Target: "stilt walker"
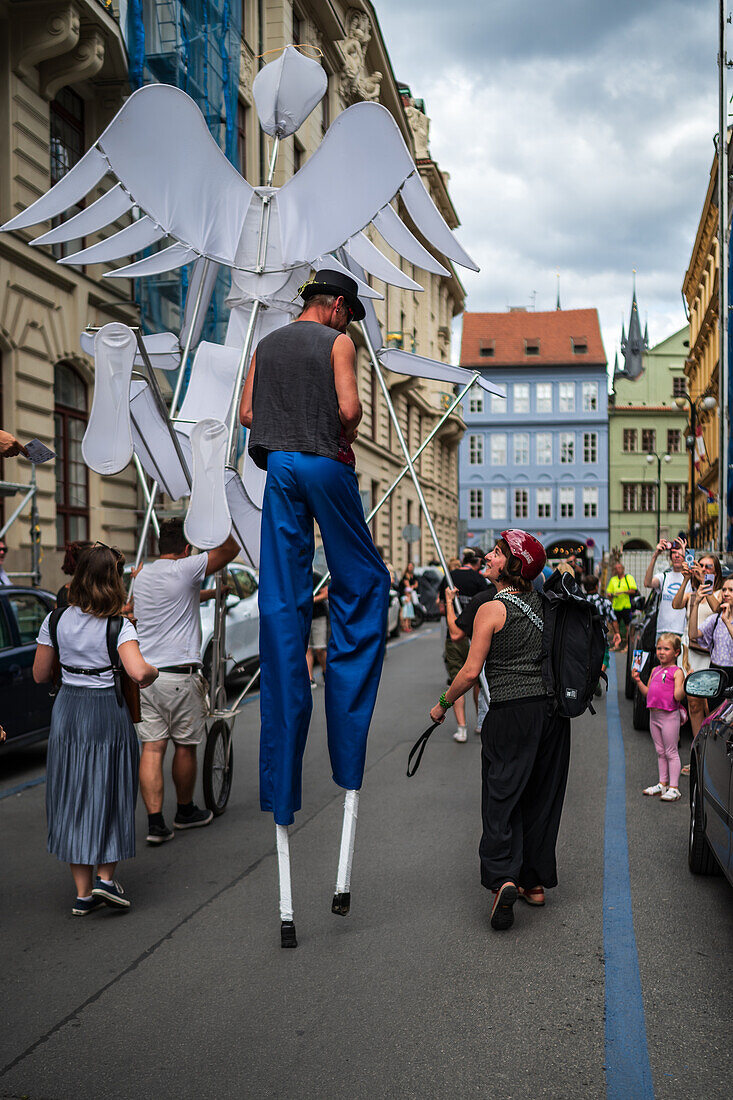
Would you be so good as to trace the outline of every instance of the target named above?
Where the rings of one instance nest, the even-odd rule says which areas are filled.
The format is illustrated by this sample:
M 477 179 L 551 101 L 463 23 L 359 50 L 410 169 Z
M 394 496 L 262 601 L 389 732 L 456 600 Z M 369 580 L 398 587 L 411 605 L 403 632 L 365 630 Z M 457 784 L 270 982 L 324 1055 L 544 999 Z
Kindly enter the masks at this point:
M 182 90 L 155 83 L 136 90 L 81 160 L 47 193 L 1 228 L 16 231 L 65 214 L 110 174 L 114 183 L 101 197 L 33 243 L 69 241 L 96 234 L 137 207 L 141 216 L 118 232 L 58 262 L 68 265 L 107 262 L 129 257 L 168 237 L 173 243 L 158 252 L 106 273 L 104 277 L 141 278 L 195 264 L 189 296 L 194 307 L 179 337 L 163 333 L 143 336 L 119 325 L 111 335 L 127 346 L 131 335 L 149 378 L 134 377 L 129 356 L 123 369 L 94 337 L 96 380 L 115 412 L 103 426 L 97 416 L 85 439 L 88 466 L 102 474 L 116 474 L 135 457 L 146 507 L 141 556 L 158 486 L 174 500 L 190 496 L 185 530 L 201 549 L 214 548 L 232 531 L 254 566 L 259 566 L 263 542 L 264 640 L 280 614 L 287 612 L 289 664 L 274 687 L 274 710 L 285 708 L 289 688 L 305 676 L 305 624 L 312 606 L 310 543 L 302 515 L 291 515 L 293 544 L 305 551 L 294 582 L 286 569 L 284 605 L 267 608 L 268 574 L 275 559 L 282 561 L 288 540 L 277 523 L 289 478 L 328 530 L 327 498 L 340 500 L 343 515 L 361 506 L 352 472 L 329 451 L 287 450 L 288 438 L 280 440 L 266 474 L 275 487 L 263 513 L 265 475 L 246 451 L 241 475 L 237 462 L 239 395 L 254 350 L 289 323 L 298 311 L 297 296 L 315 268 L 327 273 L 342 312 L 332 345 L 350 320 L 364 319 L 363 335 L 405 459 L 405 471 L 412 480 L 441 562 L 446 562 L 381 369 L 468 386 L 477 380 L 470 371 L 384 347 L 370 300 L 382 296 L 367 283 L 365 272 L 388 284 L 417 292 L 423 288 L 383 255 L 363 232 L 371 224 L 398 256 L 431 273 L 448 276 L 450 271 L 405 225 L 391 204 L 398 196 L 418 232 L 445 260 L 479 270 L 452 234 L 427 192 L 393 117 L 373 101 L 357 103 L 338 116 L 305 166 L 280 189 L 273 187 L 279 142 L 296 132 L 324 95 L 328 82 L 322 66 L 291 46 L 258 73 L 252 88 L 261 127 L 273 139 L 267 184 L 253 189 L 222 154 L 195 103 Z M 381 669 L 386 581 L 360 510 L 362 527 L 351 525 L 377 609 L 370 618 L 337 576 L 331 591 L 337 614 L 330 663 L 329 746 L 336 780 L 345 790 L 344 818 L 332 912 L 343 915 L 349 911 L 356 823 L 368 727 Z M 263 728 L 265 804 L 275 813 L 283 946 L 296 946 L 287 827 L 300 797 L 300 764 L 311 703 L 299 714 L 289 760 L 278 758 L 272 728 Z M 178 400 L 213 280 L 221 264 L 232 270 L 227 348 L 200 343 L 192 368 L 189 389 L 210 370 L 211 387 L 203 386 L 197 403 Z M 353 647 L 352 630 L 366 639 L 359 647 L 363 690 L 353 712 L 338 720 L 339 700 L 348 696 L 344 657 Z M 179 371 L 169 409 L 164 409 L 154 376 L 155 354 L 170 353 L 172 340 Z M 214 697 L 220 702 L 226 664 L 225 615 L 218 600 Z M 283 462 L 282 454 L 301 455 Z

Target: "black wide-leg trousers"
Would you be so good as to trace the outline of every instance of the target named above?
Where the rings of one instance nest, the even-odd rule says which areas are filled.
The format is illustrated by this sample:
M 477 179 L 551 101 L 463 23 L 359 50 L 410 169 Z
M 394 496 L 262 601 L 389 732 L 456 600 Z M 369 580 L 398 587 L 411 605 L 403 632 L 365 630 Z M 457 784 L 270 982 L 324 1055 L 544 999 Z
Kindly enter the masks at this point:
M 495 890 L 508 880 L 526 889 L 538 886 L 553 887 L 557 885 L 556 846 L 568 774 L 570 754 L 570 720 L 557 715 L 551 702 L 545 698 L 534 698 L 491 707 L 482 726 L 482 808 L 483 832 L 479 848 L 482 886 Z

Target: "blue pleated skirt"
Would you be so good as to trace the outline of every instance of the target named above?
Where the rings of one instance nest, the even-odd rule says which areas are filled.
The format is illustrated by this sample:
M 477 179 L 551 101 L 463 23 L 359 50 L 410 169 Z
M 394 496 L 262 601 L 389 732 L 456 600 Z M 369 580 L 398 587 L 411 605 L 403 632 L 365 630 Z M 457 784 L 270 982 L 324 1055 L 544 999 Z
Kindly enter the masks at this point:
M 135 856 L 135 832 L 134 819 L 139 770 L 139 745 L 127 707 L 118 705 L 114 688 L 88 688 L 63 685 L 54 703 L 47 752 L 46 806 L 48 829 L 48 850 L 64 862 L 91 865 L 105 864 Z

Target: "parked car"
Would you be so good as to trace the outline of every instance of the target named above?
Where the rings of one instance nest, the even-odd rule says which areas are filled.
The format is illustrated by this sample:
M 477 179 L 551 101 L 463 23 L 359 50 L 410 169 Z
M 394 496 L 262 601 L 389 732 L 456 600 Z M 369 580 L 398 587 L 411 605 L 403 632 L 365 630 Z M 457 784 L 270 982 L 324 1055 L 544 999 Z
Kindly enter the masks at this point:
M 47 684 L 37 684 L 33 681 L 32 670 L 38 630 L 44 618 L 56 606 L 55 594 L 41 589 L 17 586 L 2 586 L 0 590 L 0 723 L 6 731 L 7 740 L 0 744 L 0 752 L 44 738 L 48 735 L 53 701 Z
M 733 886 L 733 700 L 728 698 L 704 720 L 692 746 L 690 766 L 690 818 L 688 848 L 688 863 L 692 873 L 709 875 L 722 872 Z M 726 694 L 733 696 L 733 685 L 724 670 L 710 668 L 690 674 L 684 683 L 687 693 L 697 697 L 712 698 L 727 686 Z
M 225 570 L 225 583 L 231 588 L 226 598 L 226 621 L 227 679 L 232 678 L 240 674 L 248 675 L 255 671 L 259 661 L 259 618 L 257 594 L 258 588 L 258 574 L 254 569 L 234 561 Z M 202 630 L 201 659 L 204 673 L 210 681 L 215 612 L 214 601 L 207 601 L 201 604 L 200 612 Z M 202 583 L 202 589 L 211 588 L 214 582 L 212 577 L 206 577 Z M 129 584 L 130 565 L 125 568 L 125 581 Z
M 649 718 L 645 697 L 639 690 L 631 676 L 631 670 L 634 652 L 640 650 L 648 654 L 640 673 L 642 681 L 646 684 L 657 661 L 655 645 L 644 647 L 643 638 L 645 629 L 657 613 L 660 597 L 659 589 L 652 589 L 645 601 L 642 609 L 637 608 L 632 611 L 632 617 L 628 632 L 628 638 L 625 683 L 625 696 L 633 701 L 633 725 L 635 729 L 642 731 L 649 729 Z
M 443 575 L 442 569 L 431 566 L 423 567 L 418 566 L 415 570 L 415 574 L 418 580 L 418 597 L 424 610 L 423 618 L 429 621 L 440 621 L 439 598 L 439 590 Z

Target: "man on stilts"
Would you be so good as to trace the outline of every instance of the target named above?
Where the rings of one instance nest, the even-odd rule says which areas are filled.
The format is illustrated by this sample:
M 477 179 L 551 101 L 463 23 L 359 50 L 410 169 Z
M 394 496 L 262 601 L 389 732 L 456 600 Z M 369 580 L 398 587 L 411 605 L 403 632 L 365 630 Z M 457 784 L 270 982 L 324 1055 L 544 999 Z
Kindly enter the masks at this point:
M 331 911 L 344 916 L 349 911 L 351 866 L 359 791 L 363 778 L 368 730 L 376 699 L 384 652 L 390 579 L 365 522 L 351 448 L 362 414 L 355 372 L 355 346 L 346 333 L 349 322 L 365 317 L 356 282 L 342 272 L 323 269 L 301 291 L 306 306 L 295 322 L 266 336 L 256 347 L 241 399 L 239 420 L 250 429 L 248 447 L 254 462 L 267 473 L 262 519 L 260 587 L 259 591 L 261 688 L 260 807 L 275 814 L 280 880 L 282 946 L 296 946 L 291 896 L 287 829 L 301 805 L 301 766 L 313 704 L 306 658 L 312 611 L 313 521 L 318 521 L 331 578 L 329 585 L 331 636 L 328 646 L 325 697 L 329 751 L 334 781 L 347 791 L 337 883 Z

